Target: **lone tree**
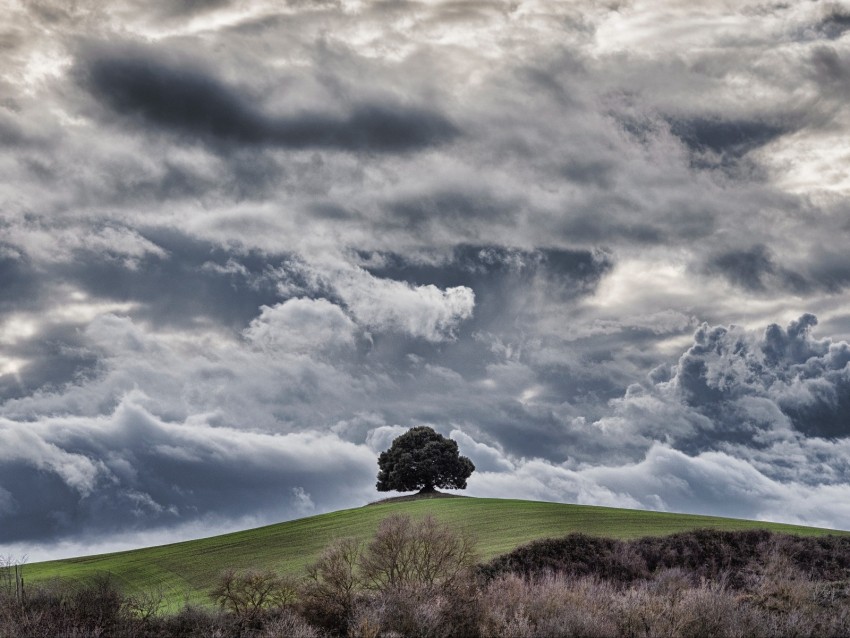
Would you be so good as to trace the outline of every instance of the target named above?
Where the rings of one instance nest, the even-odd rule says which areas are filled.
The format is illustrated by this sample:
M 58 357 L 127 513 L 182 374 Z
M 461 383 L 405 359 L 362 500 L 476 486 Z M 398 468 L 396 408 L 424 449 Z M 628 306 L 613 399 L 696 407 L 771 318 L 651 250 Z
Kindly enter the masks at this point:
M 396 438 L 389 449 L 381 453 L 378 461 L 379 469 L 377 485 L 378 491 L 408 491 L 419 490 L 420 494 L 434 492 L 437 487 L 451 489 L 465 489 L 467 479 L 475 469 L 470 459 L 459 455 L 457 443 L 453 439 L 448 439 L 426 426 L 417 426 Z

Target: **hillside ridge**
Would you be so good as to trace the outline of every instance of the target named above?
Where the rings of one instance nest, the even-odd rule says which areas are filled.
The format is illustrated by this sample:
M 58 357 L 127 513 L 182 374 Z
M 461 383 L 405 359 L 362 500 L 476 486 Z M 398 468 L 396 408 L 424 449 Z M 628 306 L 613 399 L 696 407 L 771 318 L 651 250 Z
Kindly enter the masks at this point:
M 558 537 L 577 532 L 595 536 L 629 539 L 700 529 L 742 530 L 761 529 L 803 535 L 845 534 L 840 531 L 739 519 L 522 500 L 447 496 L 436 498 L 394 498 L 358 507 L 211 537 L 145 548 L 31 564 L 26 566 L 28 582 L 35 584 L 54 578 L 84 580 L 106 571 L 128 590 L 161 588 L 172 603 L 178 606 L 187 600 L 205 604 L 210 583 L 226 568 L 240 569 L 263 567 L 299 576 L 331 540 L 343 537 L 370 538 L 383 518 L 392 514 L 406 514 L 416 518 L 430 513 L 440 520 L 470 531 L 476 536 L 482 560 L 488 560 L 534 540 Z

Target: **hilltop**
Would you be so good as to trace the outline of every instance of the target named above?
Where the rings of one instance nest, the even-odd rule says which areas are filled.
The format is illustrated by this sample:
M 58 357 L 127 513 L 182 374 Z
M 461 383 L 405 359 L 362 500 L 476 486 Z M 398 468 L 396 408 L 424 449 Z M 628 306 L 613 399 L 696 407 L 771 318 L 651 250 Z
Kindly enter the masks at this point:
M 482 560 L 490 559 L 536 539 L 559 537 L 574 532 L 617 539 L 632 539 L 700 529 L 735 530 L 760 529 L 807 536 L 837 533 L 832 530 L 726 518 L 531 501 L 464 497 L 460 498 L 390 499 L 365 506 L 208 538 L 128 551 L 31 564 L 24 568 L 30 585 L 56 578 L 84 580 L 106 571 L 129 591 L 162 587 L 172 608 L 176 609 L 187 600 L 208 604 L 206 595 L 214 579 L 226 568 L 264 567 L 299 575 L 331 540 L 343 537 L 369 538 L 373 535 L 380 521 L 391 514 L 406 514 L 417 518 L 431 513 L 439 520 L 474 532 Z

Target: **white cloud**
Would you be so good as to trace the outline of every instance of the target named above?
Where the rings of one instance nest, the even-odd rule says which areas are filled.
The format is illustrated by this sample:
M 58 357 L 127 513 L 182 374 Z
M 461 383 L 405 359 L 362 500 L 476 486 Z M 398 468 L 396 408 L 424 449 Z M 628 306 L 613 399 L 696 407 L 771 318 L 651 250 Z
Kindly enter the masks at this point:
M 99 479 L 105 474 L 103 463 L 96 458 L 92 459 L 82 454 L 67 451 L 49 440 L 45 440 L 38 435 L 37 428 L 27 423 L 18 423 L 2 419 L 0 423 L 0 461 L 11 462 L 21 462 L 40 471 L 52 472 L 81 496 L 87 496 L 93 492 Z
M 376 331 L 400 332 L 414 337 L 436 342 L 454 339 L 459 324 L 472 316 L 475 304 L 474 290 L 466 286 L 449 287 L 443 290 L 431 284 L 414 286 L 406 282 L 376 277 L 360 267 L 347 265 L 343 267 L 316 269 L 312 273 L 316 279 L 325 281 L 332 286 L 359 324 Z
M 767 476 L 746 460 L 720 452 L 706 452 L 692 457 L 662 444 L 655 444 L 641 461 L 631 464 L 612 466 L 601 465 L 576 469 L 569 469 L 538 459 L 514 461 L 515 469 L 509 472 L 476 472 L 469 480 L 470 493 L 479 496 L 528 499 L 744 518 L 850 530 L 850 487 L 845 483 L 813 485 L 794 481 L 778 481 Z
M 459 429 L 453 429 L 449 436 L 458 443 L 460 453 L 471 458 L 478 472 L 498 471 L 509 472 L 515 469 L 513 463 L 505 457 L 504 453 L 496 448 L 477 441 Z
M 357 328 L 348 316 L 337 306 L 324 299 L 297 298 L 288 300 L 272 307 L 263 306 L 259 315 L 244 332 L 245 337 L 258 347 L 270 354 L 290 353 L 295 354 L 307 354 L 333 351 L 350 347 L 354 344 Z
M 409 429 L 398 425 L 389 426 L 383 425 L 370 430 L 367 435 L 366 440 L 366 445 L 377 454 L 389 448 L 395 438 L 405 433 Z

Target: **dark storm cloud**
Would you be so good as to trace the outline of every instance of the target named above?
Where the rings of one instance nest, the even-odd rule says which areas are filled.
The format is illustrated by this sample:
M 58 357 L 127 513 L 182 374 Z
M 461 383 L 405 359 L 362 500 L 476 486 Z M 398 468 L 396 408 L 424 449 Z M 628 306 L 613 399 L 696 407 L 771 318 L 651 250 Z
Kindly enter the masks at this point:
M 408 281 L 415 284 L 432 283 L 442 286 L 468 285 L 479 291 L 487 282 L 496 283 L 503 281 L 527 282 L 538 274 L 563 286 L 564 290 L 572 290 L 575 294 L 591 291 L 612 265 L 610 256 L 600 251 L 551 248 L 542 248 L 531 250 L 495 245 L 476 245 L 462 244 L 456 246 L 446 255 L 424 253 L 417 258 L 395 253 L 362 253 L 361 257 L 366 260 L 367 268 L 375 275 Z M 376 265 L 369 266 L 370 261 Z
M 850 11 L 837 7 L 816 26 L 816 30 L 828 38 L 833 40 L 839 38 L 848 30 L 850 30 Z
M 6 343 L 0 342 L 0 353 L 19 362 L 14 373 L 0 373 L 0 402 L 6 399 L 26 396 L 42 388 L 55 389 L 75 378 L 79 378 L 93 369 L 96 359 L 83 348 L 78 331 L 80 324 L 61 320 L 47 320 L 45 324 L 37 328 L 31 326 L 28 316 L 43 318 L 49 315 L 49 309 L 54 300 L 55 282 L 47 283 L 45 270 L 36 267 L 26 255 L 15 254 L 0 257 L 0 325 L 17 320 L 24 331 L 22 335 L 11 335 Z
M 511 332 L 516 325 L 526 321 L 528 313 L 534 313 L 541 296 L 553 302 L 572 303 L 577 299 L 591 295 L 601 280 L 613 267 L 612 256 L 600 251 L 547 248 L 528 250 L 506 246 L 461 244 L 446 252 L 427 252 L 417 255 L 382 252 L 378 253 L 362 252 L 360 256 L 370 273 L 378 277 L 407 282 L 415 286 L 431 284 L 447 288 L 458 286 L 470 287 L 475 293 L 475 313 L 459 327 L 461 338 L 453 349 L 426 352 L 428 359 L 465 373 L 478 372 L 495 359 L 489 345 L 473 338 L 480 331 Z M 398 357 L 403 358 L 411 345 L 397 343 Z M 386 348 L 380 337 L 378 344 Z
M 82 62 L 80 70 L 81 80 L 91 93 L 121 116 L 137 117 L 148 124 L 176 134 L 213 143 L 291 148 L 327 148 L 352 151 L 405 152 L 449 141 L 460 132 L 445 116 L 422 107 L 384 103 L 361 103 L 344 106 L 342 115 L 332 115 L 324 108 L 289 116 L 275 116 L 255 106 L 256 98 L 222 82 L 201 69 L 164 62 L 139 50 L 133 54 L 99 50 Z
M 0 317 L 26 311 L 27 334 L 4 346 L 3 354 L 20 362 L 15 374 L 0 375 L 0 395 L 3 399 L 20 398 L 36 392 L 59 392 L 67 384 L 81 384 L 98 372 L 100 353 L 87 342 L 83 335 L 88 319 L 54 314 L 52 304 L 61 297 L 68 304 L 67 289 L 91 302 L 101 304 L 128 304 L 123 312 L 158 329 L 171 328 L 191 329 L 199 326 L 214 327 L 238 334 L 255 318 L 260 307 L 281 301 L 280 285 L 283 281 L 292 291 L 309 290 L 309 284 L 288 255 L 269 255 L 251 251 L 230 251 L 216 244 L 199 240 L 168 229 L 148 229 L 137 239 L 150 242 L 159 252 L 130 259 L 120 251 L 99 244 L 75 248 L 69 256 L 69 262 L 42 265 L 38 270 L 25 255 L 0 259 Z M 116 226 L 106 228 L 116 236 Z
M 578 158 L 569 161 L 563 165 L 561 169 L 563 176 L 572 181 L 582 185 L 593 185 L 599 188 L 605 189 L 609 189 L 614 186 L 616 166 L 614 162 L 598 160 L 583 160 Z
M 797 294 L 803 294 L 819 291 L 827 293 L 838 293 L 850 286 L 850 261 L 844 253 L 836 253 L 829 250 L 820 250 L 817 254 L 809 256 L 799 267 L 805 268 L 800 272 L 782 264 L 776 254 L 765 245 L 754 245 L 744 249 L 728 250 L 709 256 L 705 266 L 706 272 L 721 275 L 730 283 L 752 292 L 771 294 L 776 290 L 782 290 Z
M 768 288 L 776 287 L 795 292 L 803 292 L 817 288 L 828 288 L 831 284 L 821 277 L 812 282 L 802 275 L 785 268 L 778 264 L 770 250 L 765 245 L 754 245 L 747 249 L 727 251 L 713 256 L 708 260 L 707 271 L 721 273 L 729 282 L 748 290 L 756 292 L 763 292 Z
M 232 252 L 218 245 L 166 229 L 148 229 L 143 231 L 146 238 L 165 251 L 167 256 L 148 256 L 130 269 L 119 261 L 81 249 L 71 264 L 57 268 L 57 277 L 76 285 L 95 298 L 139 305 L 132 315 L 156 325 L 180 325 L 188 327 L 208 320 L 236 330 L 244 328 L 262 305 L 274 303 L 280 299 L 278 286 L 283 272 L 291 272 L 293 282 L 300 277 L 291 269 L 287 269 L 291 255 L 267 255 L 255 252 Z
M 837 96 L 845 97 L 850 95 L 850 69 L 846 53 L 843 53 L 832 46 L 822 45 L 814 49 L 811 55 L 812 69 L 812 75 L 824 92 Z
M 671 131 L 690 148 L 697 151 L 708 151 L 737 158 L 742 156 L 754 149 L 766 144 L 787 132 L 783 127 L 763 121 L 740 121 L 716 118 L 696 118 L 684 120 L 676 119 L 671 121 Z
M 30 137 L 24 129 L 20 122 L 13 105 L 8 105 L 0 104 L 0 145 L 14 147 L 23 146 L 31 141 Z M 0 85 L 1 90 L 3 85 Z
M 488 192 L 443 191 L 405 197 L 388 203 L 387 208 L 390 214 L 390 225 L 406 228 L 421 228 L 431 226 L 443 226 L 464 225 L 484 221 L 494 224 L 502 223 L 507 224 L 521 211 L 522 203 L 518 201 L 506 201 L 498 199 Z
M 751 290 L 761 290 L 765 289 L 764 277 L 771 274 L 775 273 L 776 267 L 766 247 L 762 246 L 754 246 L 748 250 L 730 251 L 713 257 L 709 263 L 709 270 L 715 269 L 723 274 L 731 282 Z
M 9 247 L 4 248 L 0 243 L 0 316 L 13 311 L 37 307 L 44 287 L 43 282 L 37 269 L 26 256 L 18 254 L 15 250 Z
M 787 127 L 759 120 L 736 120 L 722 117 L 698 118 L 688 119 L 671 119 L 670 124 L 671 133 L 680 139 L 691 153 L 691 165 L 696 168 L 708 169 L 720 168 L 732 175 L 742 173 L 747 176 L 752 176 L 753 168 L 741 163 L 749 153 L 774 141 L 792 130 Z
M 200 14 L 204 13 L 227 6 L 231 4 L 231 0 L 179 0 L 168 3 L 167 11 L 169 16 L 176 17 L 182 17 Z
M 821 286 L 825 291 L 835 293 L 843 290 L 850 286 L 850 258 L 845 251 L 835 252 L 831 250 L 820 250 L 816 255 L 812 256 L 810 266 L 811 278 Z
M 87 348 L 79 332 L 80 323 L 58 323 L 45 325 L 24 340 L 4 347 L 4 354 L 25 362 L 14 374 L 0 375 L 0 401 L 27 396 L 39 391 L 60 391 L 65 384 L 72 382 L 83 382 L 86 378 L 96 373 L 98 357 Z
M 9 524 L 4 526 L 4 542 L 45 540 L 123 530 L 128 531 L 201 518 L 226 510 L 232 518 L 268 510 L 267 521 L 299 509 L 299 494 L 280 487 L 297 484 L 303 497 L 319 496 L 343 503 L 358 492 L 344 489 L 324 468 L 331 464 L 360 485 L 371 476 L 374 459 L 370 451 L 328 435 L 255 436 L 227 428 L 214 428 L 198 423 L 169 423 L 155 418 L 139 405 L 142 396 L 127 396 L 97 431 L 74 419 L 59 419 L 21 431 L 21 425 L 0 421 L 1 458 L 0 481 L 11 498 Z
M 830 437 L 850 437 L 850 425 L 846 417 L 850 404 L 850 343 L 813 338 L 811 331 L 818 321 L 814 315 L 805 314 L 784 328 L 776 324 L 768 325 L 760 339 L 739 329 L 703 326 L 696 333 L 693 346 L 679 359 L 670 383 L 686 404 L 710 418 L 718 429 L 751 437 L 761 428 L 775 426 L 771 421 L 759 423 L 752 415 L 746 418 L 746 399 L 763 398 L 778 407 L 777 415 L 784 414 L 795 429 L 807 436 Z
M 704 215 L 698 223 L 690 228 L 684 224 L 678 227 L 663 229 L 650 222 L 643 221 L 640 211 L 633 211 L 633 222 L 625 215 L 620 216 L 613 212 L 610 216 L 597 213 L 599 212 L 566 216 L 559 229 L 565 236 L 577 241 L 602 243 L 606 241 L 616 240 L 645 245 L 661 244 L 671 230 L 678 235 L 702 236 L 710 232 L 712 221 L 710 216 Z M 626 202 L 617 202 L 618 205 Z

